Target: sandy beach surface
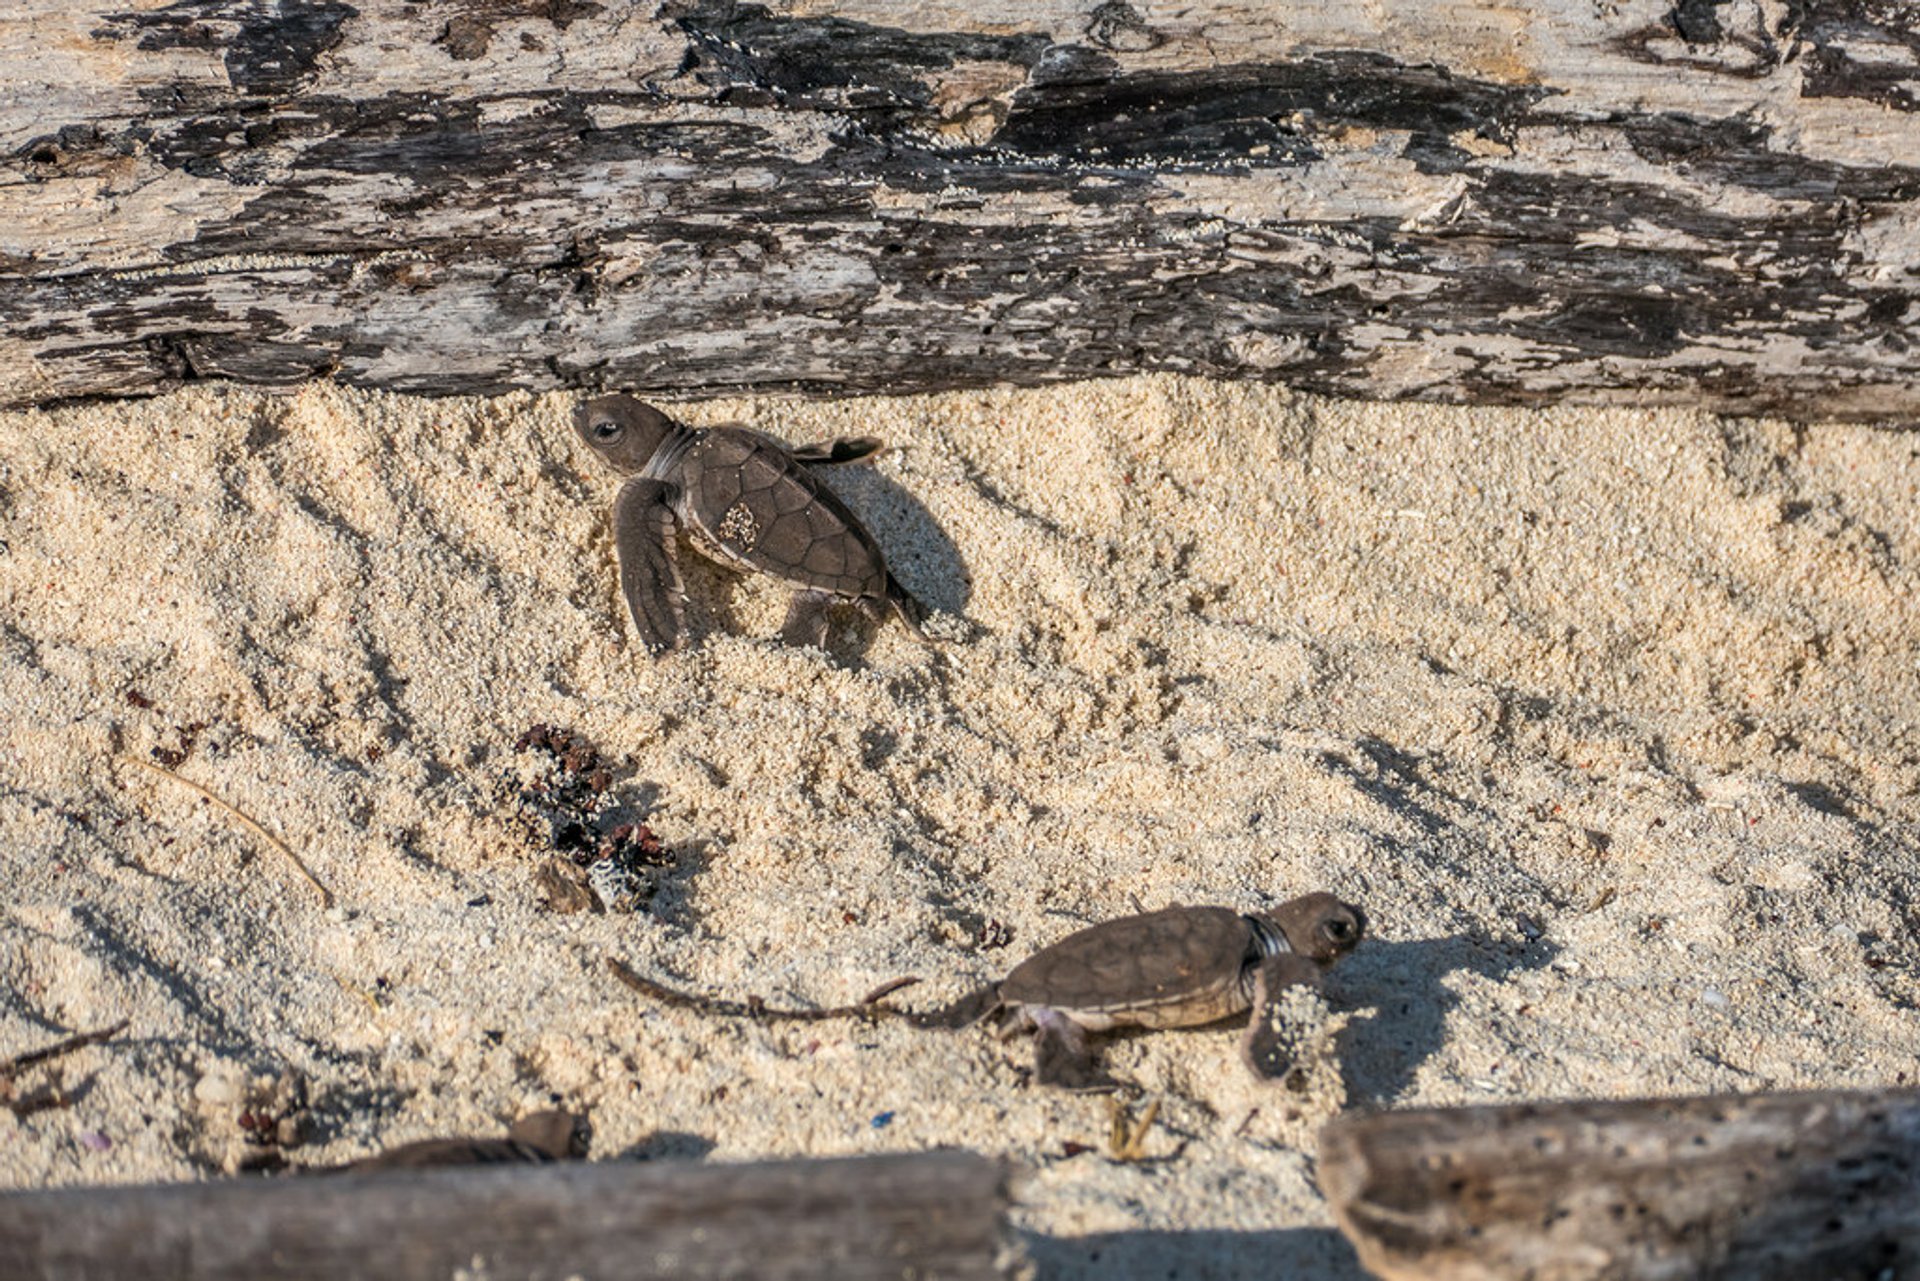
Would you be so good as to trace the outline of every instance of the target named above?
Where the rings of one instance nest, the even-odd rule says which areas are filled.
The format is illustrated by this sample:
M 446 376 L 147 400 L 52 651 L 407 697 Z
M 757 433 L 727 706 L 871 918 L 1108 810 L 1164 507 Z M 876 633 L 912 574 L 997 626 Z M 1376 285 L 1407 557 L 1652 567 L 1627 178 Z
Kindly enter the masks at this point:
M 817 1156 L 964 1146 L 1017 1162 L 1020 1236 L 1043 1276 L 1360 1276 L 1316 1189 L 1311 1136 L 1339 1108 L 1913 1082 L 1920 1067 L 1920 434 L 1646 411 L 1350 405 L 1264 388 L 1151 378 L 1049 389 L 825 402 L 766 398 L 681 405 L 693 422 L 744 421 L 795 441 L 871 432 L 895 448 L 831 482 L 871 523 L 902 581 L 936 610 L 929 647 L 899 626 L 842 618 L 825 653 L 776 644 L 784 589 L 690 564 L 692 648 L 656 662 L 635 647 L 616 593 L 607 513 L 616 482 L 572 435 L 567 396 L 432 401 L 311 386 L 289 395 L 198 388 L 156 400 L 0 416 L 0 1059 L 123 1018 L 125 1034 L 57 1065 L 71 1106 L 0 1118 L 0 1187 L 216 1178 L 249 1156 L 237 1119 L 249 1080 L 298 1069 L 311 1113 L 295 1162 L 339 1162 L 409 1138 L 487 1132 L 554 1100 L 592 1110 L 595 1159 Z M 931 1007 L 1090 921 L 1182 901 L 1252 908 L 1318 888 L 1364 905 L 1375 933 L 1328 978 L 1338 1034 L 1305 1093 L 1254 1082 L 1239 1062 L 1237 1026 L 1113 1038 L 1104 1063 L 1161 1104 L 1137 1162 L 1110 1159 L 1108 1102 L 1035 1088 L 1024 1044 L 895 1024 L 756 1025 L 654 1008 L 607 978 L 604 957 L 704 992 L 804 1006 L 841 1003 L 896 975 L 923 978 L 900 1002 Z M 609 796 L 675 853 L 641 911 L 561 914 L 543 906 L 535 874 L 552 853 L 515 804 L 542 761 L 514 744 L 536 722 L 582 733 L 614 767 Z M 337 898 L 329 908 L 283 856 L 196 793 L 133 762 L 167 763 L 284 838 Z

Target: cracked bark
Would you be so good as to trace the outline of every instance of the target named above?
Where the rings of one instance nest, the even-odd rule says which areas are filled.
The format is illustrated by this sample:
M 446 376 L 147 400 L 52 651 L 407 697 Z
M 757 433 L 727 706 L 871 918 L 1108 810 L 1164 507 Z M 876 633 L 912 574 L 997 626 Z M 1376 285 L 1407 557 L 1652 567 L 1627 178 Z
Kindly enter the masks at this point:
M 1332 1211 L 1370 1273 L 1388 1281 L 1475 1281 L 1496 1277 L 1685 1279 L 1732 1278 L 1754 1281 L 1899 1275 L 1920 1245 L 1920 1210 L 1911 1191 L 1920 1145 L 1920 1091 L 1813 1091 L 1655 1099 L 1603 1099 L 1406 1110 L 1335 1118 L 1320 1134 L 1320 1172 Z
M 612 386 L 669 394 L 776 388 L 904 391 L 1164 370 L 1277 380 L 1333 394 L 1522 403 L 1564 399 L 1899 420 L 1920 410 L 1920 42 L 1891 0 L 1530 0 L 1517 5 L 1395 0 L 1352 13 L 1216 2 L 1179 9 L 1039 0 L 991 27 L 965 6 L 869 0 L 785 9 L 741 4 L 475 0 L 433 6 L 370 0 L 183 0 L 155 9 L 16 0 L 0 37 L 0 405 L 155 392 L 198 377 L 276 384 L 314 377 L 426 394 Z

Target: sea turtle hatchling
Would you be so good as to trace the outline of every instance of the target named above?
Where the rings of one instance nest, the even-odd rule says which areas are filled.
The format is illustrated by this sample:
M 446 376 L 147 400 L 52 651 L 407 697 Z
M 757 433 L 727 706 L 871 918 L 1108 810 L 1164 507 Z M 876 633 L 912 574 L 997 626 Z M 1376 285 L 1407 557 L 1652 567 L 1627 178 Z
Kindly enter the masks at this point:
M 1362 940 L 1366 924 L 1361 910 L 1323 892 L 1292 899 L 1265 913 L 1243 914 L 1224 907 L 1179 906 L 1104 922 L 1076 932 L 1029 957 L 991 989 L 1005 1035 L 1030 1027 L 1035 1035 L 1038 1080 L 1072 1089 L 1110 1088 L 1094 1062 L 1087 1034 L 1130 1025 L 1153 1029 L 1205 1025 L 1252 1011 L 1242 1042 L 1243 1057 L 1256 1076 L 1279 1078 L 1293 1066 L 1284 1026 L 1272 1008 L 1287 988 L 1297 985 L 1317 987 L 1324 970 Z
M 789 644 L 824 644 L 829 606 L 852 603 L 878 622 L 891 609 L 919 636 L 924 608 L 890 575 L 877 543 L 856 515 L 813 474 L 812 467 L 862 461 L 881 450 L 881 442 L 866 436 L 795 447 L 740 424 L 693 428 L 626 394 L 590 398 L 575 410 L 573 426 L 587 445 L 626 479 L 614 501 L 613 526 L 621 589 L 641 641 L 654 653 L 678 648 L 685 642 L 684 590 L 677 563 L 674 533 L 682 530 L 701 553 L 726 567 L 769 574 L 796 586 L 781 635 Z
M 1281 1009 L 1283 995 L 1298 984 L 1317 988 L 1324 970 L 1359 943 L 1367 930 L 1363 911 L 1326 893 L 1311 893 L 1264 912 L 1245 914 L 1224 907 L 1178 906 L 1095 924 L 1035 953 L 1002 979 L 938 1011 L 914 1012 L 879 1004 L 880 998 L 903 984 L 892 984 L 855 1005 L 812 1011 L 770 1009 L 761 1004 L 723 1001 L 665 988 L 611 960 L 608 965 L 623 982 L 652 998 L 710 1013 L 766 1019 L 813 1019 L 854 1015 L 901 1018 L 924 1027 L 960 1027 L 999 1013 L 1004 1037 L 1025 1029 L 1035 1033 L 1037 1078 L 1041 1083 L 1080 1090 L 1112 1089 L 1116 1084 L 1097 1069 L 1088 1035 L 1119 1027 L 1172 1028 L 1207 1024 L 1252 1011 L 1242 1041 L 1243 1057 L 1256 1076 L 1281 1080 L 1293 1069 L 1296 1040 Z
M 417 1140 L 340 1166 L 310 1169 L 312 1173 L 369 1173 L 466 1165 L 539 1164 L 584 1158 L 590 1142 L 591 1128 L 587 1115 L 558 1109 L 536 1112 L 515 1122 L 505 1138 L 467 1137 Z

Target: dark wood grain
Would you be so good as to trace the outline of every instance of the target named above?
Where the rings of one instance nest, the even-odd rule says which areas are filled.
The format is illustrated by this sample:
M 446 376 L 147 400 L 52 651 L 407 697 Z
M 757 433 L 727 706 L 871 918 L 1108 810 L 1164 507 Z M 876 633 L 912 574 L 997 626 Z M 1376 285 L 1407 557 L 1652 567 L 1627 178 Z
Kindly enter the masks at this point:
M 467 1276 L 555 1281 L 570 1277 L 985 1278 L 1000 1276 L 1006 1198 L 1000 1166 L 970 1153 L 948 1152 L 842 1160 L 745 1164 L 581 1163 L 367 1174 L 350 1178 L 253 1180 L 148 1187 L 82 1188 L 0 1195 L 0 1275 L 12 1281 L 256 1278 L 398 1279 Z
M 0 405 L 156 391 L 206 377 L 275 384 L 316 377 L 425 394 L 536 389 L 904 391 L 1164 370 L 1275 380 L 1333 393 L 1465 401 L 1596 400 L 1900 420 L 1920 415 L 1920 157 L 1912 26 L 1882 0 L 1797 0 L 1784 8 L 1654 0 L 1532 0 L 1505 6 L 1438 0 L 1277 10 L 1239 0 L 1179 7 L 1043 0 L 986 18 L 966 6 L 876 0 L 780 9 L 718 0 L 462 0 L 456 6 L 300 0 L 182 0 L 159 7 L 16 0 L 0 34 Z

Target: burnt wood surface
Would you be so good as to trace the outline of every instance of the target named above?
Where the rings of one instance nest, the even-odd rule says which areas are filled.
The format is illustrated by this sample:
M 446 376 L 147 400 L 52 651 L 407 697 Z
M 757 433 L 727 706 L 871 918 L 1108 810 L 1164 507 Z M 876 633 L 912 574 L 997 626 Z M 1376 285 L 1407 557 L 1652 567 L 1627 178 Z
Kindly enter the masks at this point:
M 728 1165 L 673 1162 L 573 1163 L 0 1194 L 0 1275 L 11 1281 L 298 1279 L 522 1278 L 535 1281 L 569 1278 L 988 1278 L 1003 1275 L 1006 1196 L 1000 1166 L 974 1154 L 951 1152 L 857 1159 Z
M 1337 1118 L 1322 1130 L 1320 1178 L 1337 1219 L 1369 1270 L 1387 1281 L 1493 1281 L 1498 1278 L 1553 1278 L 1557 1281 L 1795 1281 L 1920 1275 L 1920 1090 L 1896 1089 L 1660 1099 L 1604 1100 L 1413 1110 Z
M 0 18 L 0 406 L 158 391 L 198 377 L 276 384 L 317 377 L 424 394 L 608 386 L 666 394 L 756 389 L 902 391 L 1162 370 L 1269 379 L 1336 394 L 1511 402 L 1577 399 L 1900 420 L 1920 413 L 1920 44 L 1908 5 L 1885 0 L 1389 0 L 1369 5 L 1032 3 L 995 7 L 899 0 L 773 4 L 599 0 L 177 0 L 162 4 L 10 0 Z

